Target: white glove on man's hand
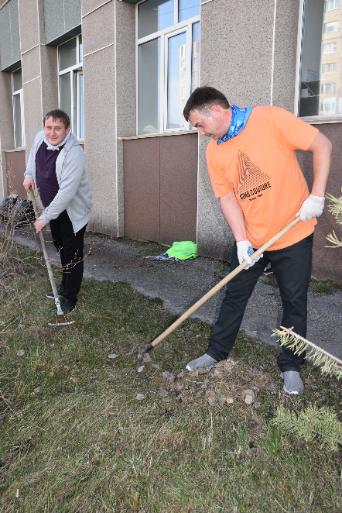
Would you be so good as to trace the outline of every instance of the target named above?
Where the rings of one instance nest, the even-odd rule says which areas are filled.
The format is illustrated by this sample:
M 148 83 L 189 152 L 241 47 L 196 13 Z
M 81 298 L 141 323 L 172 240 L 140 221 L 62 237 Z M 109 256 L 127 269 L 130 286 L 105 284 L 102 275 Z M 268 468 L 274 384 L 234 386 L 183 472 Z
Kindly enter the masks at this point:
M 245 262 L 249 265 L 246 269 L 254 265 L 256 261 L 258 261 L 262 256 L 261 254 L 256 260 L 252 260 L 251 255 L 253 255 L 254 251 L 254 250 L 249 240 L 244 240 L 242 241 L 237 242 L 237 254 L 239 262 L 239 264 Z
M 311 194 L 303 203 L 298 213 L 297 214 L 301 221 L 306 221 L 319 216 L 323 213 L 325 199 L 324 197 L 316 196 Z

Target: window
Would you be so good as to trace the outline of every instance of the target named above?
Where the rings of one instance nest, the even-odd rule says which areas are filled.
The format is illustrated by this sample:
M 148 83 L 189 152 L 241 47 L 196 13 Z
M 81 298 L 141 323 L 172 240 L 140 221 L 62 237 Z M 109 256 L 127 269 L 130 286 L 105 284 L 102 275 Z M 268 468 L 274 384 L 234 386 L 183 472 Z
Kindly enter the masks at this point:
M 337 42 L 335 41 L 327 43 L 323 43 L 323 53 L 326 54 L 336 53 L 337 51 Z
M 325 0 L 325 11 L 330 11 L 336 9 L 338 9 L 340 6 L 340 0 Z
M 321 69 L 322 73 L 327 73 L 336 72 L 337 68 L 337 66 L 336 62 L 332 62 L 334 63 L 322 63 Z
M 12 72 L 11 76 L 12 88 L 12 103 L 13 115 L 14 137 L 14 147 L 17 148 L 23 147 L 25 143 L 24 140 L 24 120 L 23 116 L 24 112 L 23 105 L 22 73 L 21 68 L 20 68 Z
M 83 58 L 83 48 L 81 35 L 62 44 L 58 48 L 58 61 L 59 83 L 59 107 L 67 113 L 70 117 L 72 129 L 79 139 L 84 139 L 84 80 L 82 68 Z
M 326 94 L 332 94 L 336 93 L 336 84 L 334 83 L 327 82 L 321 84 L 321 93 Z
M 330 115 L 332 114 L 336 114 L 336 108 L 337 106 L 336 97 L 327 97 L 326 99 L 325 97 L 320 106 L 320 109 L 322 113 Z
M 341 115 L 342 95 L 342 79 L 340 75 L 342 60 L 342 35 L 340 31 L 340 20 L 342 20 L 342 2 L 333 0 L 305 0 L 303 4 L 301 31 L 302 36 L 301 47 L 299 77 L 300 80 L 298 110 L 299 115 L 304 117 L 323 116 L 334 116 Z
M 189 128 L 182 115 L 185 103 L 192 90 L 199 85 L 200 5 L 200 0 L 146 0 L 137 6 L 137 16 L 138 100 L 138 133 L 156 133 L 171 130 L 183 130 Z
M 323 30 L 324 33 L 334 32 L 338 32 L 339 28 L 339 22 L 337 21 L 332 21 L 330 22 L 324 23 Z

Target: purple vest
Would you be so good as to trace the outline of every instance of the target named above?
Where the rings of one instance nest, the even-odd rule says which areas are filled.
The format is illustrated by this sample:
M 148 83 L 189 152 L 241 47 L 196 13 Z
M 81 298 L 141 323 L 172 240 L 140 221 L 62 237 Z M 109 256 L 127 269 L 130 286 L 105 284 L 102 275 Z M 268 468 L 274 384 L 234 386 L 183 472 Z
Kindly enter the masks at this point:
M 59 187 L 56 175 L 56 162 L 60 150 L 65 146 L 61 146 L 59 150 L 48 150 L 45 142 L 42 142 L 36 154 L 35 163 L 36 161 L 36 183 L 39 191 L 40 197 L 44 207 L 47 207 L 58 193 Z

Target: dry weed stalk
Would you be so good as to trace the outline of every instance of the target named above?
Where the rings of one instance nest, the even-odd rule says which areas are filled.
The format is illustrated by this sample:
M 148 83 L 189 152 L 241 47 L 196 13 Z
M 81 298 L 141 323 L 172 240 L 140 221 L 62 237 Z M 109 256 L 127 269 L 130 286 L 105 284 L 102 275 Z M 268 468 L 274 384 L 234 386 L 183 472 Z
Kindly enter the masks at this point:
M 335 217 L 337 224 L 342 224 L 342 194 L 340 197 L 336 197 L 328 193 L 326 196 L 329 202 L 328 209 L 331 214 Z M 333 229 L 332 233 L 328 234 L 326 238 L 330 244 L 326 247 L 337 248 L 342 247 L 342 237 L 337 236 Z M 342 193 L 342 187 L 341 190 Z
M 9 207 L 6 212 L 2 211 L 1 216 L 0 253 L 0 299 L 3 306 L 0 319 L 0 335 L 13 330 L 19 324 L 22 317 L 23 307 L 23 302 L 30 296 L 31 292 L 30 287 L 19 288 L 17 278 L 21 275 L 25 275 L 31 266 L 29 259 L 22 256 L 14 241 L 15 230 L 18 225 L 14 209 L 15 203 L 13 203 L 14 206 Z M 28 218 L 27 223 L 31 221 Z

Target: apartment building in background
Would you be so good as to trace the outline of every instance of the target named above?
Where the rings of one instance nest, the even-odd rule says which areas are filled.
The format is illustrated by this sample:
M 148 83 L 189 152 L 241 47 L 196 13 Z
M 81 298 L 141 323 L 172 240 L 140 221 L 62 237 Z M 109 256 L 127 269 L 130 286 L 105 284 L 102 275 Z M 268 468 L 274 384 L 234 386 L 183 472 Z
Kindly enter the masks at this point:
M 227 258 L 233 239 L 212 193 L 207 174 L 205 159 L 206 142 L 182 118 L 183 105 L 193 89 L 199 85 L 211 85 L 225 92 L 230 101 L 241 106 L 280 105 L 318 127 L 333 141 L 333 160 L 328 192 L 339 196 L 341 187 L 342 85 L 342 0 L 108 0 L 0 0 L 0 199 L 9 194 L 24 196 L 22 180 L 25 164 L 35 133 L 41 128 L 44 112 L 59 107 L 70 114 L 73 130 L 84 146 L 94 201 L 90 229 L 116 238 L 123 237 L 169 244 L 176 240 L 195 240 L 202 255 Z M 342 281 L 339 250 L 327 249 L 325 235 L 337 226 L 327 210 L 320 220 L 316 233 L 314 251 L 314 276 Z M 310 183 L 311 155 L 298 155 Z

